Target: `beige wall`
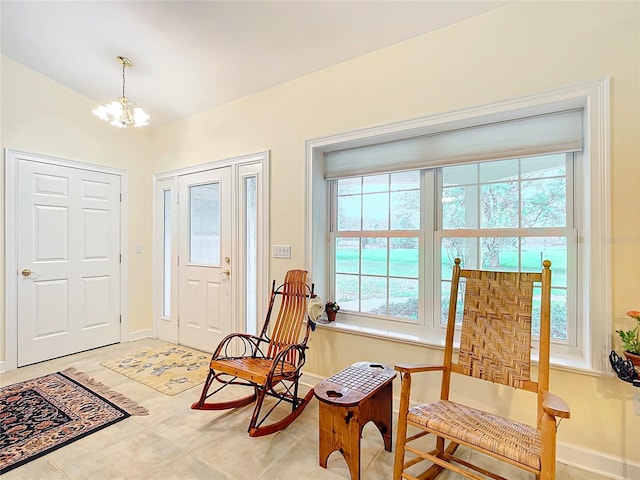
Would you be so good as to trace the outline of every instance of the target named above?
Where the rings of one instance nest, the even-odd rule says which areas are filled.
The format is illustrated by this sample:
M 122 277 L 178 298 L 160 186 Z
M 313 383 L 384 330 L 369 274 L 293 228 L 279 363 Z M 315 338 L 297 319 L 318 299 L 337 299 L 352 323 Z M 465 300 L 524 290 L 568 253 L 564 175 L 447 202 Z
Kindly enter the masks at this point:
M 165 126 L 148 129 L 148 138 L 136 131 L 112 131 L 77 115 L 91 109 L 89 102 L 10 62 L 3 59 L 2 86 L 2 146 L 125 168 L 130 171 L 130 274 L 131 330 L 151 327 L 150 260 L 148 247 L 142 257 L 135 257 L 133 245 L 138 241 L 150 246 L 151 174 L 190 165 L 266 150 L 271 150 L 270 244 L 291 244 L 292 260 L 271 259 L 270 278 L 281 278 L 286 270 L 304 265 L 305 141 L 316 137 L 498 101 L 610 76 L 612 82 L 611 117 L 612 229 L 612 320 L 622 322 L 626 310 L 640 308 L 640 201 L 637 186 L 640 182 L 640 10 L 638 2 L 518 2 L 462 23 L 353 60 Z M 559 441 L 576 448 L 592 450 L 640 464 L 640 417 L 632 415 L 632 387 L 615 379 L 554 370 L 551 379 L 552 390 L 566 398 L 572 409 L 572 419 L 561 424 Z M 314 332 L 307 370 L 325 376 L 363 358 L 385 362 L 438 361 L 439 350 L 325 330 Z M 507 405 L 504 411 L 523 418 L 528 400 L 507 389 L 497 392 Z M 59 119 L 48 113 L 48 99 L 58 97 L 74 104 Z M 424 381 L 418 384 L 414 399 L 432 398 L 436 390 Z M 463 382 L 460 386 L 466 397 L 478 390 Z
M 305 140 L 374 125 L 434 114 L 536 93 L 609 76 L 612 82 L 612 236 L 613 320 L 624 321 L 624 311 L 640 307 L 640 199 L 637 188 L 640 178 L 640 24 L 638 3 L 520 2 L 474 19 L 335 66 L 153 131 L 154 168 L 158 171 L 269 149 L 271 153 L 271 244 L 291 244 L 292 260 L 271 259 L 271 278 L 281 278 L 286 269 L 304 265 Z M 632 387 L 618 380 L 554 370 L 551 379 L 553 390 L 568 399 L 574 418 L 561 424 L 559 441 L 640 463 L 640 417 L 632 415 Z M 322 329 L 313 335 L 307 369 L 324 377 L 358 360 L 366 359 L 386 362 L 438 360 L 441 351 Z M 497 394 L 507 400 L 509 413 L 526 418 L 527 400 L 506 389 Z M 415 398 L 433 398 L 436 390 L 419 383 Z M 470 395 L 472 386 L 462 383 L 463 393 Z

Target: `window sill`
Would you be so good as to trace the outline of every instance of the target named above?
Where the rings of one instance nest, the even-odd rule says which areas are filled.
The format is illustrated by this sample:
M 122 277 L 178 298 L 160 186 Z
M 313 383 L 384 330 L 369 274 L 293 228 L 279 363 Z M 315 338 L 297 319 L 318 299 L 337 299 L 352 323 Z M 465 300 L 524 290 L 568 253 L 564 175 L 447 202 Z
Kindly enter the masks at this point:
M 327 323 L 318 323 L 318 328 L 336 331 L 342 333 L 364 336 L 379 339 L 418 346 L 444 350 L 444 339 L 440 339 L 427 336 L 399 332 L 391 330 L 378 328 L 368 327 L 337 320 L 335 322 Z M 551 353 L 551 368 L 557 370 L 591 376 L 604 377 L 611 377 L 612 374 L 592 368 L 583 357 L 568 355 L 555 355 Z M 533 351 L 533 356 L 532 363 L 537 366 L 537 351 Z

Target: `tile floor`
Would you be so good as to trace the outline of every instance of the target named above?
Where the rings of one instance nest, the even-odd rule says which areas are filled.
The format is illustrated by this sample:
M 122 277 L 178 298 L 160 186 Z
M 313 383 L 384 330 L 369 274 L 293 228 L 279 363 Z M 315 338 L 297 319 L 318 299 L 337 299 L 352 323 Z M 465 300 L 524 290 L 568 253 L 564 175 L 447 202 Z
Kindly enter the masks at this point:
M 222 480 L 340 480 L 349 479 L 349 472 L 341 455 L 336 451 L 330 456 L 327 470 L 318 466 L 318 404 L 315 398 L 297 420 L 285 430 L 266 437 L 250 438 L 246 430 L 252 410 L 251 405 L 235 411 L 196 411 L 189 408 L 199 395 L 201 387 L 195 387 L 173 397 L 167 396 L 104 367 L 99 363 L 153 344 L 156 340 L 147 339 L 106 347 L 18 369 L 2 374 L 0 382 L 2 386 L 71 367 L 84 372 L 118 392 L 128 396 L 147 408 L 149 416 L 135 416 L 86 437 L 16 469 L 2 476 L 3 480 L 83 480 L 131 479 Z M 362 443 L 362 480 L 388 480 L 392 477 L 393 455 L 383 449 L 381 437 L 373 424 L 364 427 Z M 559 464 L 557 480 L 604 480 L 601 476 Z M 511 480 L 530 480 L 534 476 L 514 469 L 501 473 Z M 459 480 L 461 476 L 443 474 L 440 479 Z

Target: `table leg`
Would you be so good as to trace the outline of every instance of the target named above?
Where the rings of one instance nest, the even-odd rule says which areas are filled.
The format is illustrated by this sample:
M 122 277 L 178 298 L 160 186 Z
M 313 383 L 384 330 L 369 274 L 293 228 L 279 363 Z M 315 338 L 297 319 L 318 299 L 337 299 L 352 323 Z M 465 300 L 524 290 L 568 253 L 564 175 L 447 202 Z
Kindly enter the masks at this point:
M 351 480 L 360 480 L 360 462 L 361 450 L 360 437 L 361 431 L 359 407 L 337 407 L 321 402 L 319 408 L 319 463 L 321 467 L 326 468 L 328 459 L 332 452 L 337 450 L 342 454 L 349 469 Z
M 371 397 L 361 404 L 361 423 L 364 424 L 372 420 L 381 433 L 386 451 L 392 451 L 392 418 L 393 414 L 392 407 L 392 397 L 393 387 L 391 381 Z

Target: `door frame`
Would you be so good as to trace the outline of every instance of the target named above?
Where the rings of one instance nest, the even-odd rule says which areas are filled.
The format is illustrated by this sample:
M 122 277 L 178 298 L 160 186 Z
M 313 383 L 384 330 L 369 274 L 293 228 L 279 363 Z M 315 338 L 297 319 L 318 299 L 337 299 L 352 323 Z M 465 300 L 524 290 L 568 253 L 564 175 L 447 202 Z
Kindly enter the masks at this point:
M 17 214 L 18 174 L 20 161 L 29 161 L 116 175 L 120 177 L 121 194 L 120 213 L 120 249 L 121 253 L 120 274 L 120 313 L 121 317 L 120 332 L 120 342 L 126 340 L 128 335 L 128 171 L 119 169 L 71 160 L 19 151 L 5 148 L 4 154 L 5 160 L 5 231 L 4 236 L 5 248 L 5 361 L 0 361 L 0 371 L 16 370 L 18 361 L 18 312 L 17 297 L 18 281 L 17 240 Z
M 244 271 L 243 224 L 244 212 L 240 207 L 243 203 L 242 181 L 247 176 L 241 173 L 242 166 L 260 165 L 260 172 L 256 175 L 259 190 L 257 264 L 257 313 L 259 325 L 266 312 L 268 294 L 270 290 L 269 281 L 269 257 L 268 253 L 269 231 L 269 170 L 270 151 L 266 151 L 249 154 L 154 174 L 153 179 L 153 253 L 153 336 L 157 338 L 160 330 L 167 341 L 178 342 L 178 333 L 177 314 L 179 307 L 177 258 L 179 237 L 178 224 L 178 210 L 174 195 L 172 195 L 171 214 L 171 265 L 175 267 L 171 269 L 171 316 L 166 318 L 162 313 L 163 285 L 163 215 L 164 211 L 163 193 L 166 189 L 178 194 L 178 177 L 231 166 L 231 239 L 232 277 L 231 306 L 232 324 L 234 332 L 244 331 L 242 319 L 244 310 L 243 299 Z

